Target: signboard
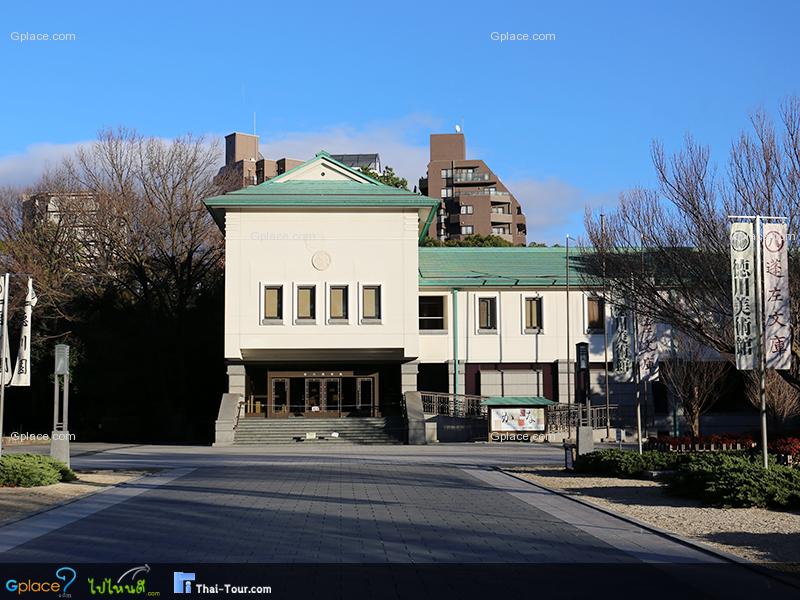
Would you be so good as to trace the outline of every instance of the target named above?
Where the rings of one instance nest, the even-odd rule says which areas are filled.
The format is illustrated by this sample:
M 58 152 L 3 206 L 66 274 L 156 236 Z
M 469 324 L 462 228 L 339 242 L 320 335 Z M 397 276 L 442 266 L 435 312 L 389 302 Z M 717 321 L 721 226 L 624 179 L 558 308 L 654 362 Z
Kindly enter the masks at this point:
M 491 408 L 491 414 L 490 431 L 495 432 L 521 431 L 532 432 L 545 432 L 545 411 L 544 407 L 525 408 Z
M 766 367 L 784 370 L 791 368 L 791 335 L 790 302 L 788 274 L 788 248 L 787 225 L 783 223 L 765 223 L 763 227 L 763 287 L 764 309 L 764 342 Z
M 631 313 L 623 307 L 618 305 L 612 305 L 612 319 L 614 326 L 614 334 L 612 340 L 613 364 L 613 373 L 620 381 L 631 381 L 633 374 L 633 361 L 631 343 Z
M 756 309 L 755 250 L 753 222 L 736 222 L 731 225 L 730 239 L 733 311 L 736 364 L 738 370 L 752 370 L 756 368 L 758 355 L 758 327 Z

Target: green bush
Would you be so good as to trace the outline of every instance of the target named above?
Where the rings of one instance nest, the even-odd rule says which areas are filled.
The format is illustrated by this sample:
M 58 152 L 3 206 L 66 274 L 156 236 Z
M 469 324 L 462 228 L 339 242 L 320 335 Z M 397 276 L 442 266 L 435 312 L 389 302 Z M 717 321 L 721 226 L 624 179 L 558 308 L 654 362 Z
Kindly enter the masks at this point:
M 608 449 L 594 452 L 578 457 L 573 468 L 578 472 L 627 478 L 639 476 L 642 472 L 652 470 L 674 470 L 682 457 L 676 453 L 667 453 L 655 451 L 648 451 L 640 455 L 636 452 L 613 449 Z
M 62 462 L 47 456 L 28 454 L 19 454 L 17 455 L 5 455 L 0 458 L 0 487 L 29 487 L 49 485 L 63 481 L 73 481 L 77 478 L 74 472 Z
M 769 471 L 763 468 L 760 457 L 739 453 L 700 453 L 685 455 L 675 475 L 669 482 L 669 489 L 675 494 L 696 498 L 710 504 L 731 507 L 800 508 L 800 471 L 775 464 L 772 460 Z

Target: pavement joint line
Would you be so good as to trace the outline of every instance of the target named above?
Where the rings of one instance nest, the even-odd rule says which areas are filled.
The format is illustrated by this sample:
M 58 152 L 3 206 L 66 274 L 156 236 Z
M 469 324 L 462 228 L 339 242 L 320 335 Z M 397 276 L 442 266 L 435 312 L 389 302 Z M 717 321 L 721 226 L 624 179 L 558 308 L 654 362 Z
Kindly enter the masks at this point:
M 767 568 L 730 553 L 717 549 L 698 541 L 692 540 L 629 516 L 618 513 L 557 489 L 547 487 L 516 475 L 496 466 L 495 470 L 507 476 L 529 485 L 552 493 L 574 502 L 642 528 L 660 536 L 743 567 L 800 590 L 800 583 L 781 574 L 772 569 Z
M 604 515 L 627 527 L 612 527 L 607 523 L 594 523 L 583 514 L 569 510 L 571 505 L 578 509 L 578 504 L 570 504 L 563 506 L 548 500 L 547 495 L 552 499 L 560 499 L 560 495 L 552 493 L 548 489 L 538 486 L 539 493 L 545 496 L 541 502 L 535 502 L 525 496 L 522 490 L 507 489 L 503 484 L 492 480 L 492 474 L 519 484 L 528 482 L 510 476 L 500 469 L 495 468 L 490 470 L 491 474 L 484 471 L 481 475 L 469 473 L 473 476 L 493 487 L 511 495 L 588 534 L 621 551 L 635 560 L 654 565 L 665 563 L 684 562 L 701 564 L 706 561 L 690 556 L 682 556 L 674 550 L 653 548 L 643 545 L 637 537 L 644 533 L 637 527 L 640 531 L 631 531 L 628 527 L 632 524 L 617 518 L 617 515 L 605 513 Z M 656 536 L 656 539 L 663 540 L 663 536 Z M 589 515 L 599 512 L 592 510 Z
M 156 474 L 146 474 L 108 488 L 38 512 L 0 527 L 0 555 L 14 548 L 106 509 L 173 481 L 190 473 L 197 468 L 178 468 Z

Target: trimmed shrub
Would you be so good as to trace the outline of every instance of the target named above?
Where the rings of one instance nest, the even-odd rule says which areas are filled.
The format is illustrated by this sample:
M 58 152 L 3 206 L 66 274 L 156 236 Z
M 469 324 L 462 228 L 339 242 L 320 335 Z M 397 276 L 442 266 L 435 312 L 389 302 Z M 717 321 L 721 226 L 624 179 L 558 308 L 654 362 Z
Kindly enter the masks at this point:
M 74 472 L 63 463 L 47 456 L 28 454 L 20 454 L 16 455 L 5 455 L 0 458 L 0 487 L 29 487 L 49 485 L 63 481 L 73 481 L 77 478 Z
M 604 475 L 626 478 L 636 478 L 644 471 L 657 470 L 674 470 L 681 459 L 681 455 L 655 451 L 647 451 L 640 455 L 636 452 L 613 449 L 606 449 L 580 456 L 575 462 L 574 470 L 582 473 Z
M 800 471 L 778 465 L 771 459 L 770 470 L 763 469 L 759 457 L 740 453 L 704 453 L 686 455 L 679 465 L 677 472 L 669 483 L 669 489 L 675 494 L 696 498 L 710 504 L 731 507 L 800 508 Z

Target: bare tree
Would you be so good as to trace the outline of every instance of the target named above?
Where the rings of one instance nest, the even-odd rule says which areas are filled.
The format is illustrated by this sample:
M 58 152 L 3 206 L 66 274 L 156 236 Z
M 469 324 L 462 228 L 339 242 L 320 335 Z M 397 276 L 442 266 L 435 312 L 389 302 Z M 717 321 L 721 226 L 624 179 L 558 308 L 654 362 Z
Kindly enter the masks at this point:
M 600 277 L 605 260 L 609 288 L 614 298 L 624 304 L 633 302 L 624 299 L 636 298 L 637 310 L 680 331 L 690 332 L 694 338 L 723 355 L 731 355 L 734 349 L 731 297 L 728 215 L 754 214 L 789 217 L 789 262 L 793 327 L 796 332 L 800 323 L 800 262 L 798 254 L 798 207 L 800 203 L 800 98 L 792 97 L 781 106 L 779 134 L 772 120 L 760 112 L 751 116 L 752 131 L 743 133 L 732 146 L 726 170 L 719 174 L 711 162 L 709 150 L 687 136 L 683 149 L 669 157 L 659 143 L 653 143 L 652 156 L 658 183 L 655 189 L 637 188 L 621 195 L 617 210 L 607 216 L 604 235 L 598 216 L 587 211 L 586 222 L 588 237 L 586 245 L 596 249 L 583 255 L 585 277 L 592 279 Z M 800 389 L 800 338 L 794 336 L 792 371 L 781 371 L 781 376 L 793 387 Z
M 676 352 L 672 359 L 664 361 L 658 370 L 669 391 L 682 408 L 693 439 L 701 435 L 700 417 L 708 411 L 719 398 L 719 385 L 729 367 L 726 362 L 709 350 L 707 346 L 687 334 L 677 333 L 674 337 Z
M 774 370 L 767 370 L 765 380 L 765 392 L 768 411 L 776 421 L 784 422 L 800 414 L 800 392 Z M 757 372 L 753 371 L 747 373 L 746 382 L 746 391 L 748 399 L 754 406 L 760 406 L 760 378 Z
M 142 301 L 177 315 L 192 304 L 198 292 L 221 275 L 223 245 L 221 236 L 202 203 L 203 199 L 215 194 L 220 188 L 214 179 L 219 153 L 202 139 L 188 136 L 168 142 L 154 138 L 144 138 L 129 130 L 103 131 L 96 143 L 81 149 L 64 164 L 62 186 L 88 192 L 93 200 L 84 205 L 81 217 L 85 226 L 85 242 L 90 243 L 92 260 L 82 262 L 84 272 L 88 272 L 94 289 L 98 294 L 107 292 L 109 287 L 134 301 Z

